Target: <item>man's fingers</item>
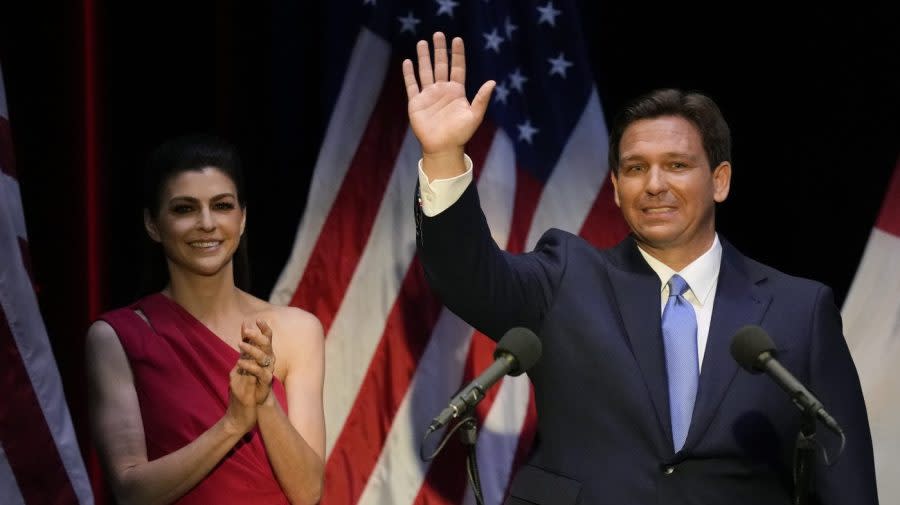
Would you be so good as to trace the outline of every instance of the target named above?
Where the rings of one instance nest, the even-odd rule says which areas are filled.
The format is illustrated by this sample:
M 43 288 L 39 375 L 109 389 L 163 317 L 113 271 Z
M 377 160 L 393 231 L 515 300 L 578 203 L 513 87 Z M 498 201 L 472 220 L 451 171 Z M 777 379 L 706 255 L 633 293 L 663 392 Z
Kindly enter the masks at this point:
M 412 61 L 409 59 L 405 59 L 402 64 L 402 69 L 408 100 L 412 100 L 419 92 L 419 88 L 414 73 L 414 69 Z
M 427 41 L 421 40 L 416 44 L 419 70 L 419 78 L 420 84 L 423 88 L 429 85 L 433 84 L 434 80 L 433 76 L 431 60 L 429 52 L 429 47 Z
M 452 42 L 452 53 L 450 75 L 450 80 L 461 84 L 465 86 L 466 70 L 466 65 L 463 40 L 459 37 L 455 37 Z
M 496 85 L 495 81 L 489 80 L 483 84 L 476 94 L 471 104 L 472 110 L 477 116 L 480 122 L 484 115 L 489 104 L 491 95 Z
M 447 81 L 449 69 L 448 68 L 448 58 L 446 40 L 444 34 L 441 32 L 435 32 L 433 36 L 434 58 L 434 77 L 436 82 L 440 82 Z

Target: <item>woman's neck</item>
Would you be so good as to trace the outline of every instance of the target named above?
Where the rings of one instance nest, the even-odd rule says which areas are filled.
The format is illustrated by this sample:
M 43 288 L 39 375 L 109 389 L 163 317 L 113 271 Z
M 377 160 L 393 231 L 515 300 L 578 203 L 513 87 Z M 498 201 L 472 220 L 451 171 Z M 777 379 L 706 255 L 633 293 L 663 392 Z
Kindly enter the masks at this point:
M 208 323 L 213 323 L 236 311 L 240 312 L 241 297 L 240 292 L 234 283 L 231 269 L 227 268 L 218 274 L 210 276 L 203 276 L 191 273 L 177 272 L 170 270 L 170 282 L 163 292 L 199 320 Z

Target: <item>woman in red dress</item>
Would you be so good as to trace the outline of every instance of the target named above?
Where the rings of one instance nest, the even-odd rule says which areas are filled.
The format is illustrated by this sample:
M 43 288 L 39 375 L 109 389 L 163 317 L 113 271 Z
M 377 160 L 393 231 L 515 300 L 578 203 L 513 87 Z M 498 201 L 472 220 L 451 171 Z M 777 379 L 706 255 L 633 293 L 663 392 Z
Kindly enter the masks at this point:
M 164 288 L 128 306 L 103 314 L 87 333 L 87 368 L 89 376 L 93 433 L 112 488 L 118 503 L 238 504 L 314 504 L 320 499 L 324 462 L 324 416 L 323 412 L 324 338 L 321 324 L 312 314 L 296 308 L 272 305 L 245 292 L 235 284 L 235 254 L 241 252 L 246 213 L 239 159 L 231 146 L 213 137 L 198 136 L 178 138 L 159 147 L 151 157 L 145 182 L 144 224 L 151 239 L 161 245 L 169 277 Z

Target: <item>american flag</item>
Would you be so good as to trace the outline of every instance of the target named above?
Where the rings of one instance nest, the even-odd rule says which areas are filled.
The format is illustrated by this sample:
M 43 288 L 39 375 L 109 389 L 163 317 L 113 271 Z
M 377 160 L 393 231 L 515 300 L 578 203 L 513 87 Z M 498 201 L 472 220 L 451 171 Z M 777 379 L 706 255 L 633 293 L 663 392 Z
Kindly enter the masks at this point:
M 91 490 L 63 392 L 62 383 L 40 312 L 29 271 L 26 228 L 13 154 L 11 132 L 2 75 L 0 70 L 0 388 L 4 392 L 0 404 L 0 504 L 12 505 L 93 503 Z
M 610 246 L 625 236 L 626 228 L 610 194 L 606 158 L 607 127 L 590 69 L 574 1 L 449 0 L 409 1 L 365 0 L 346 7 L 362 10 L 360 24 L 312 177 L 308 199 L 289 260 L 273 290 L 270 301 L 308 309 L 320 319 L 326 331 L 326 471 L 323 504 L 432 504 L 473 502 L 465 477 L 464 454 L 455 441 L 429 465 L 419 459 L 419 445 L 426 426 L 456 391 L 491 363 L 494 344 L 444 308 L 428 287 L 415 256 L 415 230 L 412 208 L 420 148 L 408 125 L 400 61 L 415 54 L 415 43 L 440 29 L 449 37 L 461 36 L 466 43 L 468 97 L 488 78 L 498 82 L 485 121 L 466 148 L 474 163 L 482 205 L 496 242 L 514 253 L 531 249 L 543 232 L 552 226 L 578 233 L 599 246 Z M 487 504 L 501 503 L 514 470 L 528 452 L 533 437 L 535 416 L 530 384 L 525 376 L 504 379 L 477 408 L 481 426 L 477 445 L 481 483 Z
M 900 462 L 900 406 L 896 403 L 900 395 L 900 379 L 894 370 L 900 358 L 900 171 L 899 159 L 886 193 L 879 216 L 871 233 L 862 258 L 842 310 L 844 331 L 859 374 L 865 398 L 873 441 L 878 491 L 881 503 L 900 503 L 900 482 L 894 477 Z

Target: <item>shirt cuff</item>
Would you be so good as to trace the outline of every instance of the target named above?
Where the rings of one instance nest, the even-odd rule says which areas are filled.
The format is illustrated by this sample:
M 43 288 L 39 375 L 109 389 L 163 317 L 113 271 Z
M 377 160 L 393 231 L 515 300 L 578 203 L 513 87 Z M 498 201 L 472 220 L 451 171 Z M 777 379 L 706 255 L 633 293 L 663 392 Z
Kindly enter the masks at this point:
M 466 168 L 466 172 L 448 179 L 436 179 L 429 182 L 427 177 L 422 168 L 422 158 L 418 163 L 420 202 L 424 214 L 429 217 L 436 216 L 454 204 L 464 192 L 473 179 L 473 163 L 469 155 L 463 155 Z

